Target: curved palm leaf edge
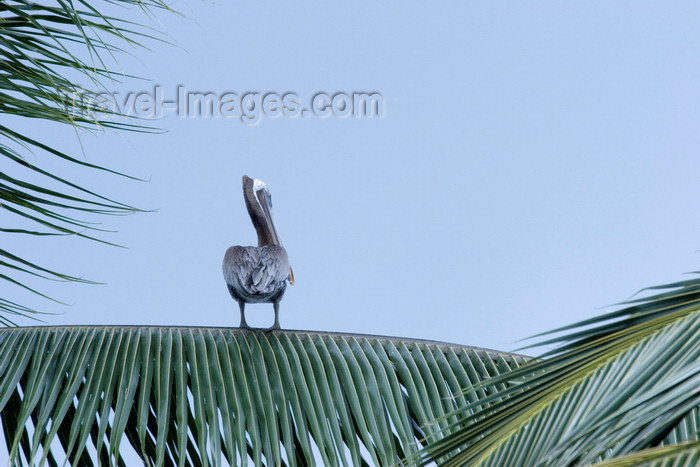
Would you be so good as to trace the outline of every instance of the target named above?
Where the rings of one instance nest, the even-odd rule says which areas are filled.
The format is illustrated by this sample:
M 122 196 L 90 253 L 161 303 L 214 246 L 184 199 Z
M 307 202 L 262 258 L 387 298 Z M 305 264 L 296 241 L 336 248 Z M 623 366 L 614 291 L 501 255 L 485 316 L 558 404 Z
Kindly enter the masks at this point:
M 23 119 L 36 119 L 68 125 L 75 130 L 110 130 L 155 131 L 129 116 L 108 109 L 85 97 L 104 90 L 103 81 L 118 82 L 123 73 L 109 69 L 114 56 L 125 51 L 113 43 L 131 47 L 142 47 L 147 40 L 161 40 L 158 33 L 131 21 L 104 13 L 107 9 L 126 16 L 128 10 L 117 6 L 135 7 L 148 16 L 154 8 L 170 10 L 163 0 L 125 0 L 37 2 L 28 0 L 8 0 L 0 2 L 0 114 L 4 117 L 0 127 L 0 155 L 7 163 L 0 174 L 0 208 L 12 222 L 12 226 L 5 220 L 0 232 L 6 235 L 18 234 L 40 236 L 72 235 L 107 243 L 97 237 L 105 231 L 92 220 L 93 215 L 124 215 L 140 210 L 90 190 L 56 173 L 59 161 L 73 168 L 102 171 L 133 178 L 68 154 L 37 139 L 13 130 L 13 123 Z M 0 281 L 46 298 L 30 281 L 39 278 L 59 281 L 92 282 L 47 268 L 0 248 Z M 30 316 L 37 311 L 6 298 L 0 298 L 0 324 L 13 325 L 12 316 Z M 86 79 L 95 88 L 89 89 L 75 83 L 80 79 Z
M 558 345 L 555 349 L 510 372 L 496 376 L 486 383 L 502 389 L 442 417 L 442 422 L 452 419 L 444 429 L 429 439 L 428 448 L 410 458 L 411 462 L 438 460 L 440 465 L 491 465 L 495 466 L 566 465 L 700 465 L 700 280 L 695 272 L 692 279 L 647 289 L 646 296 L 621 303 L 618 310 L 537 336 L 557 334 L 535 345 Z M 478 391 L 484 382 L 465 392 Z
M 451 344 L 386 337 L 284 330 L 270 334 L 226 328 L 126 327 L 80 326 L 9 328 L 0 330 L 0 416 L 11 465 L 58 464 L 62 459 L 73 465 L 125 465 L 125 449 L 148 465 L 314 465 L 317 461 L 326 466 L 399 465 L 402 458 L 416 454 L 424 439 L 448 428 L 452 418 L 432 422 L 500 388 L 486 383 L 473 393 L 462 394 L 462 390 L 523 365 L 528 357 Z

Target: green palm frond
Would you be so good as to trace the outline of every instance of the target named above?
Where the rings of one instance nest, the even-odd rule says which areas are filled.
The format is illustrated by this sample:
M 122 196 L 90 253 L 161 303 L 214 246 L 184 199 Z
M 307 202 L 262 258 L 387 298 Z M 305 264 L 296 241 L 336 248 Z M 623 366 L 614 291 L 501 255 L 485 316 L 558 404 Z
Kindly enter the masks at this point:
M 559 344 L 557 348 L 524 366 L 495 378 L 491 383 L 508 382 L 511 386 L 449 415 L 458 418 L 463 427 L 452 424 L 420 454 L 423 461 L 452 456 L 444 465 L 587 465 L 606 460 L 616 466 L 615 459 L 635 459 L 635 453 L 698 456 L 700 431 L 700 281 L 696 277 L 689 280 L 652 288 L 652 295 L 622 303 L 622 309 L 551 332 L 563 334 L 538 344 Z M 674 445 L 686 442 L 680 450 L 675 450 Z M 668 445 L 668 450 L 653 450 Z
M 283 331 L 270 334 L 225 328 L 114 327 L 39 327 L 0 329 L 0 415 L 12 464 L 32 464 L 59 461 L 61 452 L 72 465 L 119 464 L 121 443 L 128 442 L 147 465 L 222 465 L 222 458 L 231 465 L 344 465 L 398 465 L 401 458 L 415 453 L 425 437 L 430 437 L 448 425 L 450 418 L 434 425 L 432 421 L 498 389 L 486 383 L 476 392 L 461 396 L 464 389 L 524 364 L 525 357 L 442 343 L 391 338 L 296 331 Z M 95 455 L 88 455 L 86 444 Z
M 647 449 L 616 457 L 594 464 L 594 467 L 669 467 L 686 466 L 690 467 L 700 465 L 700 442 L 696 441 L 694 442 L 686 442 Z
M 155 131 L 136 120 L 88 99 L 96 89 L 104 89 L 103 82 L 117 81 L 121 74 L 113 71 L 107 63 L 114 63 L 114 56 L 125 51 L 119 46 L 140 47 L 147 40 L 161 40 L 160 35 L 136 23 L 103 13 L 102 9 L 117 10 L 118 5 L 136 7 L 148 16 L 153 9 L 169 9 L 163 0 L 126 0 L 37 2 L 24 0 L 8 0 L 0 3 L 0 115 L 6 117 L 0 125 L 0 156 L 7 162 L 0 173 L 0 209 L 7 215 L 0 230 L 5 235 L 19 234 L 40 236 L 55 235 L 72 235 L 105 242 L 96 236 L 102 232 L 90 218 L 95 215 L 122 215 L 140 211 L 135 207 L 115 201 L 51 171 L 42 169 L 43 162 L 30 162 L 29 154 L 38 161 L 42 158 L 57 158 L 70 166 L 121 174 L 99 165 L 89 163 L 14 129 L 12 123 L 25 118 L 65 124 L 74 129 L 95 130 L 107 129 L 120 130 Z M 6 254 L 0 266 L 0 280 L 41 295 L 35 288 L 27 285 L 21 277 L 50 275 L 53 280 L 81 281 L 75 277 L 51 271 L 26 258 L 18 260 L 19 255 Z M 34 311 L 2 299 L 0 303 L 1 323 L 13 324 L 8 315 L 26 315 Z M 80 79 L 89 81 L 96 88 L 91 90 L 76 83 Z

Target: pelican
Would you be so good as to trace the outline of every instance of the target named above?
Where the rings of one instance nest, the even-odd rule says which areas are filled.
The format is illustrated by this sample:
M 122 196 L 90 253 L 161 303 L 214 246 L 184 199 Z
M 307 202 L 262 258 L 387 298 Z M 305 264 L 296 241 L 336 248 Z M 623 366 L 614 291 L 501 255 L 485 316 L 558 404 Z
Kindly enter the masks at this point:
M 264 331 L 280 329 L 279 320 L 279 303 L 286 289 L 287 281 L 294 286 L 294 278 L 287 253 L 278 236 L 272 213 L 271 193 L 262 181 L 244 175 L 242 180 L 244 200 L 258 237 L 258 246 L 232 246 L 226 251 L 223 262 L 223 274 L 230 294 L 239 304 L 241 319 L 239 328 L 250 329 L 245 320 L 245 303 L 273 303 L 275 318 L 274 325 Z

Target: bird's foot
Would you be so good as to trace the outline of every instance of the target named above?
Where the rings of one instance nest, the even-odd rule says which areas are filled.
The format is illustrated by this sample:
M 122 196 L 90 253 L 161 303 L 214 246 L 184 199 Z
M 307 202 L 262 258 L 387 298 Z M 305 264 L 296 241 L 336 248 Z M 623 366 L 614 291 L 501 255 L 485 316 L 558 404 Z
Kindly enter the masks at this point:
M 241 322 L 239 326 L 239 329 L 242 329 L 251 331 L 255 328 L 251 328 L 246 322 Z
M 261 330 L 266 333 L 269 333 L 275 330 L 280 330 L 280 328 L 279 324 L 276 324 L 272 326 Z

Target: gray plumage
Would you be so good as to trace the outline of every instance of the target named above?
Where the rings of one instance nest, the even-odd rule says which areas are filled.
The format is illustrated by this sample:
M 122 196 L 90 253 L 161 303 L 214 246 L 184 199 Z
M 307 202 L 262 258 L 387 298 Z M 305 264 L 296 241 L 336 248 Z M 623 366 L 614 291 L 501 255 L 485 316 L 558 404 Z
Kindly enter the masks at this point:
M 286 288 L 290 268 L 287 253 L 283 247 L 274 245 L 259 247 L 252 247 L 232 246 L 226 251 L 223 266 L 224 277 L 232 297 L 238 301 L 242 300 L 247 303 L 269 303 L 281 298 Z
M 279 329 L 279 302 L 284 294 L 288 281 L 293 284 L 294 280 L 287 253 L 279 239 L 272 215 L 272 205 L 270 192 L 263 182 L 243 176 L 243 192 L 248 212 L 258 235 L 258 246 L 232 246 L 226 251 L 222 265 L 224 278 L 231 296 L 239 303 L 241 318 L 240 328 L 250 329 L 245 320 L 245 303 L 273 303 L 275 314 L 275 324 L 266 330 Z

